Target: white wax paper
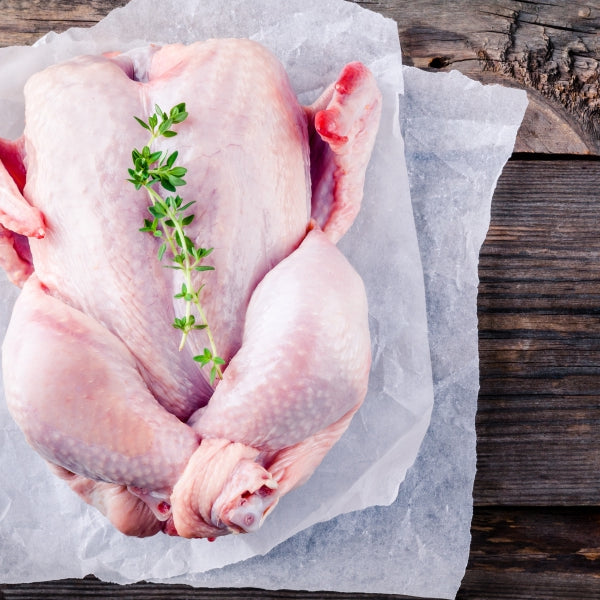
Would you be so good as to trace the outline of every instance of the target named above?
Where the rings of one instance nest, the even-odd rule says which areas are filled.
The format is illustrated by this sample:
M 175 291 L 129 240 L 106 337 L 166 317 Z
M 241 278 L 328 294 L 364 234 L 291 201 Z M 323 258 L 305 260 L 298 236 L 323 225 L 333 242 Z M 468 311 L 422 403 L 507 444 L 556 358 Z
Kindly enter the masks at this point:
M 491 200 L 497 179 L 512 150 L 527 103 L 526 92 L 496 86 L 483 86 L 457 73 L 428 73 L 412 68 L 403 68 L 405 93 L 400 100 L 400 120 L 405 144 L 411 196 L 424 271 L 435 399 L 430 425 L 415 462 L 409 470 L 394 503 L 343 515 L 312 527 L 285 541 L 265 556 L 203 574 L 172 580 L 206 586 L 244 586 L 400 594 L 431 598 L 455 598 L 469 557 L 472 489 L 476 465 L 475 417 L 479 384 L 477 319 L 478 255 L 489 225 Z
M 350 60 L 361 60 L 375 73 L 384 96 L 381 129 L 367 175 L 364 209 L 340 247 L 363 276 L 368 291 L 373 348 L 373 367 L 367 399 L 348 430 L 307 484 L 285 497 L 257 534 L 219 538 L 212 544 L 202 540 L 184 540 L 161 535 L 142 540 L 124 537 L 97 512 L 83 504 L 62 482 L 51 476 L 42 460 L 28 447 L 7 412 L 3 401 L 0 410 L 0 578 L 8 583 L 81 576 L 90 573 L 117 582 L 182 578 L 191 580 L 202 572 L 262 554 L 303 529 L 346 512 L 391 503 L 416 456 L 429 422 L 433 399 L 422 268 L 412 212 L 398 118 L 398 93 L 403 90 L 400 51 L 395 22 L 341 0 L 320 1 L 236 0 L 184 1 L 133 0 L 127 7 L 115 11 L 94 28 L 47 36 L 34 47 L 0 49 L 0 113 L 7 116 L 0 124 L 0 136 L 18 137 L 23 127 L 22 87 L 30 74 L 50 64 L 79 54 L 131 49 L 146 43 L 191 42 L 212 37 L 248 37 L 266 45 L 282 60 L 301 101 L 310 104 Z M 3 328 L 7 323 L 16 291 L 3 284 Z M 180 14 L 176 25 L 168 15 Z
M 130 541 L 102 526 L 102 518 L 47 476 L 45 466 L 32 454 L 0 403 L 0 581 L 17 582 L 80 576 L 90 572 L 112 581 L 155 580 L 219 587 L 241 586 L 388 593 L 453 599 L 468 561 L 475 457 L 474 420 L 478 387 L 476 298 L 478 252 L 488 227 L 490 203 L 495 183 L 510 152 L 527 103 L 524 93 L 495 86 L 484 87 L 458 74 L 432 74 L 404 68 L 405 93 L 400 100 L 399 122 L 394 114 L 393 87 L 401 88 L 395 24 L 343 1 L 223 1 L 178 3 L 186 17 L 177 26 L 147 18 L 136 29 L 125 12 L 116 11 L 91 32 L 79 30 L 49 38 L 37 50 L 0 49 L 0 113 L 8 119 L 0 125 L 0 135 L 18 135 L 22 126 L 20 87 L 30 72 L 74 53 L 89 52 L 90 37 L 100 37 L 98 50 L 107 50 L 156 25 L 160 30 L 153 41 L 190 41 L 196 37 L 238 35 L 261 40 L 283 58 L 303 101 L 309 103 L 334 76 L 341 62 L 360 58 L 372 66 L 386 92 L 387 112 L 369 174 L 364 211 L 343 247 L 368 283 L 375 356 L 373 380 L 376 386 L 353 424 L 361 437 L 357 447 L 345 442 L 336 452 L 357 452 L 366 472 L 343 497 L 343 512 L 381 489 L 385 504 L 391 501 L 411 459 L 397 460 L 403 444 L 416 452 L 422 430 L 398 435 L 396 417 L 372 429 L 372 421 L 380 410 L 404 412 L 395 405 L 414 396 L 427 423 L 431 377 L 421 344 L 424 334 L 421 281 L 424 274 L 435 397 L 431 424 L 416 459 L 391 506 L 373 506 L 309 526 L 261 556 L 266 548 L 262 539 L 245 536 L 243 552 L 256 556 L 212 570 L 206 552 L 221 556 L 241 549 L 194 541 L 175 540 L 149 549 L 147 541 Z M 401 140 L 395 132 L 400 122 L 406 142 L 406 156 L 422 269 L 414 252 L 413 220 L 407 196 Z M 294 528 L 308 526 L 308 521 L 295 521 L 282 503 L 270 518 L 275 535 L 282 526 L 286 538 Z M 4 328 L 16 292 L 3 286 L 0 309 Z M 317 474 L 328 481 L 337 471 L 337 456 L 331 454 Z M 367 450 L 366 442 L 375 432 L 391 451 Z M 300 504 L 315 500 L 306 486 L 297 492 Z M 413 327 L 402 340 L 394 326 Z M 323 505 L 322 519 L 335 513 L 329 505 Z M 137 0 L 125 10 L 140 9 L 147 3 Z M 172 2 L 162 2 L 160 12 L 166 14 Z M 126 47 L 140 45 L 133 39 Z

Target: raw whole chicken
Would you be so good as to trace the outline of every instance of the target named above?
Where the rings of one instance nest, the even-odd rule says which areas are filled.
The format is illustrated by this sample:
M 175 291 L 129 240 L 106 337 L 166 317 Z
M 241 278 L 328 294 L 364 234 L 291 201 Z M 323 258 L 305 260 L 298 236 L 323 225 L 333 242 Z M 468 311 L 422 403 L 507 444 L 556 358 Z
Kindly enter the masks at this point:
M 79 57 L 33 75 L 25 87 L 26 124 L 23 136 L 15 141 L 0 140 L 0 263 L 13 282 L 22 287 L 3 345 L 3 368 L 8 408 L 29 442 L 70 487 L 127 535 L 147 536 L 162 532 L 190 538 L 254 531 L 283 494 L 306 481 L 347 426 L 366 395 L 370 358 L 366 295 L 360 278 L 335 245 L 352 223 L 360 207 L 364 178 L 379 123 L 381 98 L 372 75 L 360 62 L 344 66 L 337 81 L 310 107 L 300 107 L 281 64 L 263 46 L 247 40 L 213 40 L 187 45 L 154 46 L 131 53 Z M 165 268 L 156 258 L 158 239 L 138 231 L 148 215 L 148 197 L 126 181 L 132 149 L 144 146 L 148 134 L 132 117 L 148 115 L 156 104 L 166 109 L 184 101 L 190 118 L 177 127 L 177 138 L 156 140 L 157 149 L 178 148 L 179 160 L 188 170 L 182 196 L 195 202 L 188 235 L 201 245 L 214 248 L 210 258 L 215 270 L 195 273 L 211 328 L 224 361 L 224 377 L 213 382 L 192 358 L 206 346 L 205 331 L 195 332 L 181 352 L 173 319 L 181 310 L 179 271 Z

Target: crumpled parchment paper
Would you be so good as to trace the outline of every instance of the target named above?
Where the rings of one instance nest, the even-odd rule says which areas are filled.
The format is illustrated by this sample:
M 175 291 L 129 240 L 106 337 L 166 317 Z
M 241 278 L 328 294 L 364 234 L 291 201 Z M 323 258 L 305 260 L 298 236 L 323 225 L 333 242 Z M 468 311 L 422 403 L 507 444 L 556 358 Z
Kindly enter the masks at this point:
M 422 270 L 412 214 L 397 113 L 397 97 L 402 81 L 399 44 L 394 23 L 347 3 L 248 1 L 211 2 L 136 0 L 116 11 L 96 27 L 44 38 L 33 48 L 7 49 L 8 61 L 0 54 L 0 82 L 11 90 L 0 96 L 5 103 L 13 103 L 11 114 L 18 115 L 19 89 L 29 73 L 50 63 L 80 54 L 132 48 L 146 43 L 187 42 L 214 37 L 249 37 L 267 45 L 284 63 L 300 99 L 308 104 L 335 78 L 346 63 L 359 58 L 374 70 L 385 96 L 381 131 L 369 170 L 364 209 L 355 227 L 344 241 L 344 249 L 365 280 L 370 302 L 370 323 L 373 334 L 373 375 L 364 408 L 309 482 L 283 499 L 259 532 L 250 536 L 229 536 L 212 544 L 157 536 L 149 541 L 125 538 L 92 509 L 85 508 L 61 482 L 57 482 L 24 443 L 7 416 L 7 445 L 15 455 L 3 451 L 4 494 L 13 501 L 1 526 L 7 535 L 43 525 L 43 533 L 34 534 L 45 542 L 31 545 L 27 536 L 20 543 L 23 555 L 31 553 L 9 577 L 38 578 L 95 573 L 102 577 L 120 581 L 167 577 L 215 568 L 265 552 L 298 531 L 339 514 L 375 504 L 390 504 L 415 456 L 428 424 L 433 401 Z M 48 547 L 58 539 L 64 546 L 59 558 Z M 38 551 L 51 561 L 47 571 L 40 570 Z M 17 123 L 1 132 L 5 136 L 20 134 Z M 12 72 L 22 62 L 18 84 L 5 73 Z M 185 17 L 175 26 L 167 16 L 176 13 Z M 14 477 L 17 464 L 23 468 L 20 477 Z M 64 531 L 69 530 L 69 540 L 65 543 Z
M 2 137 L 17 137 L 22 129 L 22 86 L 30 74 L 51 63 L 84 53 L 133 48 L 144 42 L 189 42 L 210 37 L 249 37 L 270 47 L 283 61 L 301 101 L 309 104 L 349 60 L 362 60 L 374 71 L 386 99 L 381 130 L 367 177 L 364 206 L 358 221 L 340 245 L 366 281 L 370 301 L 374 359 L 369 395 L 348 432 L 305 486 L 285 497 L 258 534 L 220 539 L 213 543 L 158 537 L 144 540 L 124 538 L 48 473 L 44 463 L 30 450 L 1 402 L 0 408 L 0 581 L 14 582 L 75 577 L 93 573 L 105 580 L 124 582 L 144 579 L 212 586 L 243 586 L 397 593 L 453 598 L 468 558 L 472 484 L 475 468 L 474 416 L 478 383 L 476 311 L 477 255 L 489 221 L 489 205 L 497 176 L 511 151 L 526 101 L 518 91 L 482 87 L 454 74 L 443 82 L 428 74 L 405 69 L 406 91 L 398 114 L 397 94 L 403 90 L 400 51 L 395 23 L 343 0 L 232 0 L 182 1 L 134 0 L 91 29 L 46 36 L 36 47 L 0 49 L 0 112 L 7 117 L 0 127 Z M 0 290 L 2 327 L 6 326 L 17 291 L 4 282 Z M 400 125 L 404 129 L 415 219 L 409 196 Z M 435 402 L 431 424 L 416 462 L 410 470 L 429 422 L 432 406 L 432 364 Z M 174 5 L 182 17 L 175 25 L 166 16 Z M 497 115 L 498 102 L 508 107 Z

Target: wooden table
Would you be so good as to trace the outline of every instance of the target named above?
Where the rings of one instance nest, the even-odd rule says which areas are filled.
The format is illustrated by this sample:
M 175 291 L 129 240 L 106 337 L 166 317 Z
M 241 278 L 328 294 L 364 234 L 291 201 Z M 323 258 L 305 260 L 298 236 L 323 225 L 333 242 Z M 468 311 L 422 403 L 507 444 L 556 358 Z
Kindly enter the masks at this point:
M 471 556 L 458 599 L 600 599 L 600 34 L 600 0 L 447 0 L 363 0 L 359 4 L 397 20 L 405 63 L 429 70 L 457 69 L 475 79 L 527 89 L 530 103 L 514 152 L 499 181 L 493 200 L 491 226 L 481 254 L 479 307 L 481 380 L 477 421 L 478 470 L 475 482 Z M 394 596 L 247 590 L 207 590 L 144 584 L 120 587 L 89 579 L 14 586 L 0 584 L 0 598 L 202 598 L 401 598 Z M 0 46 L 29 44 L 48 31 L 91 25 L 126 0 L 0 0 Z

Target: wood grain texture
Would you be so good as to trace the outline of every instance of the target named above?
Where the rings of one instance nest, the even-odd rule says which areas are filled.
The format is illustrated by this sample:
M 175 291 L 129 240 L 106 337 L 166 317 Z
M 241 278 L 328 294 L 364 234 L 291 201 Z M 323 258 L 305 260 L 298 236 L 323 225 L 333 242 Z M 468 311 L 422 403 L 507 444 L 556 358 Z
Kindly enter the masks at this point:
M 598 154 L 600 150 L 600 102 L 599 89 L 600 61 L 600 2 L 596 0 L 545 1 L 433 0 L 408 2 L 388 0 L 358 1 L 364 6 L 397 20 L 405 64 L 427 69 L 457 69 L 469 76 L 484 81 L 519 86 L 528 91 L 530 105 L 517 141 L 516 151 Z
M 590 600 L 600 598 L 600 573 L 598 567 L 600 556 L 600 508 L 575 508 L 521 509 L 509 508 L 502 510 L 479 509 L 475 511 L 472 528 L 473 540 L 471 554 L 465 578 L 457 599 L 462 600 L 527 600 L 534 598 L 549 600 Z
M 509 161 L 499 180 L 493 200 L 491 225 L 480 256 L 479 320 L 481 379 L 477 421 L 478 447 L 478 469 L 475 487 L 476 504 L 560 505 L 564 504 L 595 505 L 599 503 L 600 481 L 600 271 L 600 196 L 600 161 L 591 160 Z
M 113 9 L 127 4 L 128 0 L 93 0 L 86 2 L 79 0 L 72 2 L 68 0 L 0 0 L 0 46 L 21 45 L 30 45 L 49 31 L 61 32 L 72 27 L 89 27 L 100 20 Z
M 90 575 L 82 580 L 73 579 L 54 582 L 47 582 L 25 585 L 0 586 L 0 600 L 58 600 L 69 598 L 93 598 L 97 600 L 108 598 L 116 600 L 164 600 L 168 599 L 195 600 L 418 600 L 409 596 L 372 594 L 349 594 L 329 592 L 308 592 L 285 590 L 266 590 L 251 588 L 222 588 L 218 589 L 202 588 L 180 585 L 139 583 L 128 585 L 119 585 L 102 582 Z

